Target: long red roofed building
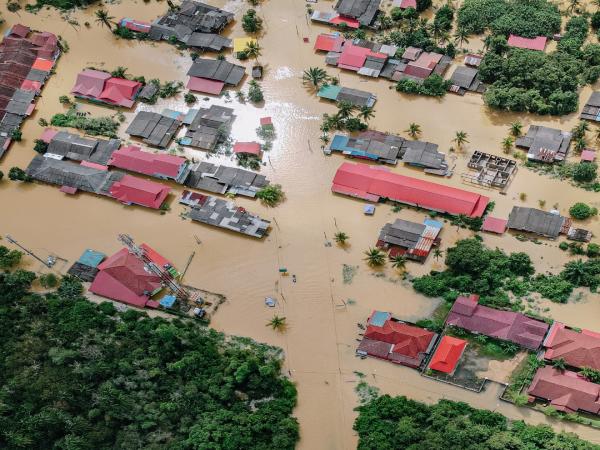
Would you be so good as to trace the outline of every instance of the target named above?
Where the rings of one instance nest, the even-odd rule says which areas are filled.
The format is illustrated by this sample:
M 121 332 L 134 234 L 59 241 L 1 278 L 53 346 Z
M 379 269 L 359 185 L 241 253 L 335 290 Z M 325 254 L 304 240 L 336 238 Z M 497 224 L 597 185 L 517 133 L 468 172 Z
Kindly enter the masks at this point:
M 539 36 L 535 38 L 526 38 L 510 34 L 507 42 L 510 47 L 540 51 L 544 51 L 547 42 L 547 38 L 543 36 Z
M 389 312 L 373 311 L 368 321 L 368 325 L 363 338 L 357 350 L 357 354 L 364 356 L 371 356 L 414 368 L 419 368 L 431 350 L 435 342 L 436 334 L 427 330 L 401 322 L 393 318 Z
M 468 297 L 461 296 L 456 299 L 446 320 L 446 325 L 459 327 L 472 332 L 503 340 L 509 341 L 531 350 L 536 350 L 541 346 L 549 327 L 545 322 L 533 319 L 520 313 L 499 310 L 478 304 L 479 296 L 473 294 Z
M 139 82 L 121 78 L 113 77 L 107 72 L 90 69 L 85 69 L 77 75 L 77 79 L 71 93 L 78 97 L 94 101 L 127 108 L 131 108 L 135 102 L 135 98 L 143 85 Z
M 99 271 L 89 289 L 94 294 L 141 308 L 154 305 L 150 298 L 162 288 L 162 282 L 160 277 L 146 270 L 142 261 L 124 248 L 98 265 Z
M 544 343 L 545 351 L 544 358 L 550 360 L 563 359 L 568 366 L 580 368 L 588 367 L 596 370 L 600 370 L 600 333 L 584 330 L 580 332 L 566 328 L 564 324 L 558 322 L 554 322 Z
M 158 154 L 142 151 L 140 147 L 132 145 L 122 147 L 113 153 L 107 165 L 159 178 L 178 180 L 182 177 L 188 164 L 187 159 L 175 155 L 165 154 Z
M 475 193 L 394 173 L 380 167 L 374 167 L 363 164 L 343 163 L 337 171 L 333 180 L 332 191 L 336 193 L 359 198 L 372 202 L 377 202 L 383 199 L 389 199 L 393 201 L 420 207 L 425 209 L 457 215 L 462 214 L 471 217 L 482 217 L 489 202 L 488 197 Z

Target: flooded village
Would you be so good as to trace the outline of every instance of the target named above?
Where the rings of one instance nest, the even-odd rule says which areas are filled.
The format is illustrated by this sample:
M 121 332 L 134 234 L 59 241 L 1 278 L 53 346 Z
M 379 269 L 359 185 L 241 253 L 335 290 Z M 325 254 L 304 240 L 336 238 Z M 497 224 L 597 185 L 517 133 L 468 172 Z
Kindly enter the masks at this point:
M 533 274 L 527 264 L 515 267 L 499 290 L 506 294 L 507 303 L 492 303 L 499 292 L 466 292 L 455 285 L 439 291 L 414 281 L 433 272 L 443 273 L 458 242 L 468 239 L 492 250 L 529 255 L 535 274 L 558 275 L 568 261 L 595 260 L 591 250 L 600 237 L 598 213 L 580 214 L 571 207 L 579 203 L 600 209 L 598 193 L 560 172 L 561 165 L 594 163 L 600 143 L 595 137 L 600 115 L 599 82 L 579 87 L 577 111 L 563 115 L 503 111 L 485 105 L 478 72 L 486 47 L 482 35 L 472 35 L 459 44 L 455 56 L 379 42 L 371 27 L 384 10 L 415 8 L 398 1 L 262 0 L 256 7 L 244 0 L 205 0 L 213 9 L 198 13 L 194 2 L 185 1 L 169 14 L 170 1 L 119 0 L 68 11 L 44 7 L 35 13 L 1 7 L 3 37 L 31 57 L 4 107 L 5 120 L 18 120 L 20 133 L 2 134 L 0 245 L 25 252 L 21 266 L 38 274 L 75 275 L 85 283 L 85 296 L 96 303 L 112 298 L 120 309 L 139 308 L 153 317 L 188 317 L 224 333 L 274 345 L 283 349 L 282 373 L 296 386 L 300 449 L 348 449 L 357 447 L 359 436 L 353 428 L 363 383 L 383 394 L 400 395 L 429 404 L 445 399 L 459 401 L 534 425 L 547 424 L 600 446 L 600 374 L 585 375 L 589 368 L 599 370 L 600 297 L 583 283 L 553 302 L 539 280 L 519 295 L 516 281 Z M 103 135 L 85 133 L 54 119 L 58 113 L 68 123 L 87 118 L 111 117 L 116 127 Z M 552 52 L 560 41 L 511 36 L 506 44 L 534 52 Z M 323 124 L 349 103 L 348 115 L 362 110 L 365 127 L 352 129 Z M 148 37 L 137 39 L 120 38 L 98 19 L 97 10 L 108 11 L 111 24 Z M 434 73 L 445 79 L 444 96 L 423 95 L 424 81 Z M 264 25 L 259 33 L 247 33 L 242 26 L 242 16 L 253 7 Z M 321 67 L 333 81 L 312 83 L 306 71 Z M 204 19 L 196 31 L 178 22 L 187 13 Z M 421 16 L 430 20 L 446 2 L 435 1 Z M 582 119 L 588 124 L 586 145 L 576 133 Z M 360 15 L 345 4 L 370 4 Z M 253 102 L 250 91 L 258 86 L 264 98 Z M 166 84 L 174 88 L 174 95 L 157 95 Z M 581 415 L 568 421 L 555 411 Z M 366 31 L 360 38 L 348 38 L 356 29 Z M 577 7 L 597 11 L 590 1 Z M 246 55 L 256 42 L 259 55 Z M 268 325 L 284 317 L 283 328 Z M 599 43 L 591 31 L 587 41 Z M 520 122 L 519 134 L 510 132 Z

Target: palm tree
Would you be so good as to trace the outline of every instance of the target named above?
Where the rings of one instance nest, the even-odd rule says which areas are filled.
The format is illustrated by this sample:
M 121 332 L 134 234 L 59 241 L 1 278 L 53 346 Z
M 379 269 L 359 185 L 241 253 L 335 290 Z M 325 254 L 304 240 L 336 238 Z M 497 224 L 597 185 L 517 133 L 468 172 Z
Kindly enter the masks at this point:
M 600 141 L 600 128 L 597 128 L 595 131 L 595 139 L 596 141 Z
M 439 37 L 439 44 L 442 45 L 449 43 L 451 39 L 451 37 L 450 33 L 446 31 L 442 31 L 442 32 Z
M 436 260 L 437 261 L 442 255 L 443 257 L 443 251 L 440 249 L 439 248 L 435 248 L 433 252 L 433 256 Z
M 373 107 L 366 106 L 362 106 L 359 111 L 358 116 L 368 122 L 370 118 L 374 117 L 374 111 Z
M 337 103 L 338 109 L 337 115 L 342 119 L 345 119 L 351 116 L 352 112 L 354 109 L 354 105 L 351 103 L 347 101 L 341 101 Z
M 454 217 L 454 223 L 457 227 L 457 230 L 458 232 L 461 227 L 465 227 L 468 219 L 466 215 L 464 214 L 460 214 Z
M 564 359 L 563 358 L 559 358 L 552 361 L 552 366 L 560 371 L 564 371 L 566 368 L 566 363 Z
M 392 267 L 400 271 L 402 271 L 405 269 L 407 260 L 407 258 L 401 255 L 397 255 L 389 258 L 392 263 Z
M 364 259 L 370 267 L 382 267 L 385 263 L 385 254 L 380 249 L 376 248 L 371 248 L 363 253 L 367 256 Z
M 346 233 L 342 231 L 337 231 L 334 236 L 334 240 L 341 246 L 344 246 L 349 238 L 349 237 Z
M 275 314 L 271 320 L 267 322 L 266 326 L 270 327 L 274 330 L 281 332 L 285 330 L 287 325 L 285 317 L 281 317 L 276 315 Z
M 126 78 L 127 67 L 119 66 L 111 72 L 111 76 L 115 78 Z
M 507 137 L 502 140 L 502 147 L 505 154 L 509 154 L 513 146 L 514 141 L 513 140 L 511 137 Z
M 584 137 L 581 137 L 577 138 L 574 145 L 574 149 L 576 153 L 577 154 L 581 154 L 582 151 L 586 148 L 587 144 L 586 140 Z
M 110 16 L 106 10 L 102 9 L 95 11 L 96 21 L 98 23 L 102 25 L 100 26 L 105 26 L 110 30 L 112 30 L 112 22 L 114 19 L 114 17 Z
M 572 130 L 572 137 L 575 139 L 585 137 L 586 132 L 589 131 L 589 125 L 587 121 L 581 120 Z
M 316 92 L 322 83 L 327 80 L 328 76 L 326 71 L 324 69 L 317 67 L 311 67 L 304 71 L 302 78 L 304 83 L 312 85 Z
M 522 133 L 523 124 L 519 121 L 517 121 L 510 124 L 510 134 L 514 137 L 520 137 Z
M 262 49 L 259 44 L 258 41 L 254 40 L 249 40 L 251 41 L 248 41 L 244 50 L 245 54 L 246 53 L 249 58 L 253 58 L 255 59 L 258 64 L 258 59 L 262 53 L 261 54 Z
M 566 10 L 568 13 L 572 13 L 575 10 L 579 8 L 580 4 L 580 0 L 569 0 L 569 5 Z
M 469 142 L 467 139 L 468 134 L 464 131 L 457 131 L 453 140 L 456 144 L 456 145 L 459 149 L 463 146 L 462 145 Z
M 324 145 L 327 145 L 329 143 L 330 139 L 328 134 L 324 133 L 319 138 Z
M 462 28 L 457 28 L 457 29 L 454 35 L 454 40 L 457 45 L 462 49 L 464 45 L 469 43 L 468 36 L 470 35 Z
M 404 131 L 409 134 L 413 139 L 417 139 L 420 135 L 422 131 L 420 125 L 415 123 L 410 123 L 408 129 Z

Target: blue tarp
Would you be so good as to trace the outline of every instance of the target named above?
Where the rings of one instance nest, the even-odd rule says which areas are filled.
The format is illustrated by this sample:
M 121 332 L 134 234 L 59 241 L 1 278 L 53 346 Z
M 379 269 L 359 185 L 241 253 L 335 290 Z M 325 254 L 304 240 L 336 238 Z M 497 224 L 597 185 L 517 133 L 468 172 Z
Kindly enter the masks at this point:
M 181 112 L 166 108 L 161 111 L 161 115 L 177 120 L 182 114 Z
M 95 268 L 99 265 L 106 256 L 106 255 L 100 252 L 90 249 L 86 249 L 79 259 L 78 262 L 87 266 Z
M 172 295 L 167 295 L 160 300 L 159 304 L 162 306 L 166 308 L 172 308 L 176 300 L 176 297 Z
M 372 325 L 376 326 L 381 327 L 383 326 L 387 319 L 391 317 L 391 314 L 387 312 L 377 311 L 376 310 L 373 314 L 369 323 Z
M 373 205 L 365 205 L 363 209 L 364 214 L 369 215 L 373 215 L 375 211 L 375 206 Z
M 441 229 L 443 226 L 443 224 L 441 222 L 430 219 L 425 219 L 424 221 L 424 225 L 432 227 Z
M 198 113 L 199 111 L 199 109 L 190 109 L 186 114 L 182 121 L 182 123 L 186 125 L 190 125 Z

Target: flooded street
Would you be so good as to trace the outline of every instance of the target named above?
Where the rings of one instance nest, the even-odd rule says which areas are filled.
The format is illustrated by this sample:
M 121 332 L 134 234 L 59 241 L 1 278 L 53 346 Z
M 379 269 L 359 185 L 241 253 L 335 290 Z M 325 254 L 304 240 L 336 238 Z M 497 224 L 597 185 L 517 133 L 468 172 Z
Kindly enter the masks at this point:
M 334 173 L 344 160 L 340 155 L 324 156 L 319 146 L 321 114 L 335 112 L 335 105 L 320 101 L 301 81 L 302 71 L 311 66 L 325 67 L 323 54 L 313 53 L 314 38 L 328 28 L 309 24 L 304 2 L 296 0 L 266 0 L 258 10 L 265 22 L 261 61 L 267 67 L 263 83 L 265 106 L 258 108 L 234 99 L 200 99 L 197 105 L 225 104 L 237 111 L 232 133 L 234 139 L 255 140 L 259 117 L 272 115 L 277 137 L 260 171 L 286 191 L 286 201 L 276 208 L 268 208 L 253 200 L 237 198 L 235 203 L 273 222 L 269 237 L 261 241 L 182 219 L 177 199 L 182 187 L 174 184 L 170 211 L 164 214 L 142 208 L 124 206 L 115 201 L 85 193 L 67 197 L 56 186 L 12 182 L 5 178 L 0 184 L 0 235 L 9 234 L 42 256 L 52 252 L 73 263 L 86 247 L 110 254 L 120 248 L 116 234 L 129 233 L 138 242 L 146 242 L 181 268 L 193 250 L 197 253 L 183 281 L 188 284 L 227 296 L 210 325 L 219 330 L 280 346 L 286 351 L 285 369 L 299 388 L 297 414 L 301 428 L 300 449 L 352 449 L 357 445 L 352 427 L 357 403 L 355 370 L 364 373 L 368 382 L 385 393 L 402 394 L 420 401 L 434 402 L 441 398 L 463 401 L 532 423 L 552 423 L 555 428 L 573 431 L 586 439 L 600 444 L 600 430 L 553 420 L 531 410 L 498 401 L 498 386 L 492 383 L 484 393 L 477 394 L 421 377 L 417 371 L 372 359 L 360 360 L 354 356 L 358 335 L 357 322 L 364 322 L 373 309 L 381 309 L 412 321 L 430 315 L 439 302 L 421 296 L 389 266 L 379 274 L 368 268 L 362 260 L 364 250 L 374 245 L 382 225 L 398 217 L 421 222 L 426 214 L 406 209 L 394 214 L 390 205 L 378 205 L 374 217 L 363 216 L 363 202 L 330 193 Z M 578 122 L 577 114 L 556 118 L 500 113 L 487 109 L 479 95 L 447 95 L 442 100 L 398 94 L 387 80 L 374 80 L 328 67 L 329 75 L 339 75 L 341 85 L 377 93 L 376 114 L 370 123 L 372 129 L 402 134 L 411 122 L 419 123 L 423 132 L 419 139 L 440 144 L 440 151 L 448 152 L 456 131 L 467 131 L 469 142 L 461 153 L 448 153 L 455 174 L 450 178 L 437 178 L 399 164 L 392 171 L 486 194 L 496 203 L 494 216 L 507 217 L 514 203 L 538 208 L 538 201 L 545 200 L 547 210 L 556 204 L 563 215 L 576 200 L 600 207 L 599 195 L 520 168 L 506 195 L 462 183 L 460 174 L 465 172 L 469 155 L 474 150 L 503 155 L 500 143 L 513 120 L 523 121 L 525 131 L 531 122 L 569 130 Z M 35 154 L 32 146 L 43 130 L 36 122 L 64 109 L 57 99 L 71 90 L 78 72 L 88 65 L 111 70 L 124 65 L 130 75 L 186 82 L 191 58 L 170 44 L 119 40 L 94 21 L 93 9 L 70 15 L 82 26 L 72 27 L 52 9 L 33 15 L 21 10 L 18 15 L 6 11 L 3 4 L 4 30 L 18 21 L 35 29 L 52 31 L 69 42 L 70 52 L 62 55 L 30 119 L 23 124 L 23 142 L 16 142 L 0 162 L 0 168 L 6 175 L 12 166 L 26 167 Z M 510 233 L 500 236 L 482 235 L 487 245 L 510 251 L 524 251 L 530 255 L 538 271 L 558 271 L 570 257 L 558 248 L 559 241 L 521 242 Z M 580 300 L 563 305 L 542 301 L 545 314 L 570 325 L 600 331 L 600 296 L 586 292 Z M 167 3 L 123 0 L 120 4 L 106 5 L 111 16 L 151 20 L 165 12 Z M 141 104 L 138 108 L 160 111 L 165 107 L 187 111 L 182 95 L 150 105 Z M 443 250 L 468 233 L 447 224 L 441 234 Z M 288 331 L 280 335 L 264 325 L 275 313 L 287 317 Z M 410 261 L 406 269 L 415 276 L 444 265 L 431 257 L 423 266 Z M 351 236 L 347 248 L 326 245 L 339 229 Z M 208 2 L 231 11 L 248 9 L 245 0 Z M 81 109 L 98 116 L 114 114 L 112 109 L 81 103 Z M 359 266 L 351 283 L 343 283 L 342 265 Z M 600 237 L 600 223 L 597 216 L 584 224 Z M 205 152 L 186 149 L 186 155 L 201 160 L 209 159 Z M 263 305 L 267 295 L 279 299 L 275 311 Z M 238 19 L 228 37 L 245 36 Z M 593 89 L 587 86 L 580 94 L 580 110 Z M 282 266 L 297 277 L 297 283 L 277 272 Z M 234 165 L 229 156 L 209 158 Z M 317 3 L 314 9 L 325 10 L 332 2 Z M 125 140 L 126 123 L 119 130 Z M 524 202 L 518 198 L 522 192 L 528 195 Z M 126 113 L 127 123 L 133 116 L 133 111 Z

